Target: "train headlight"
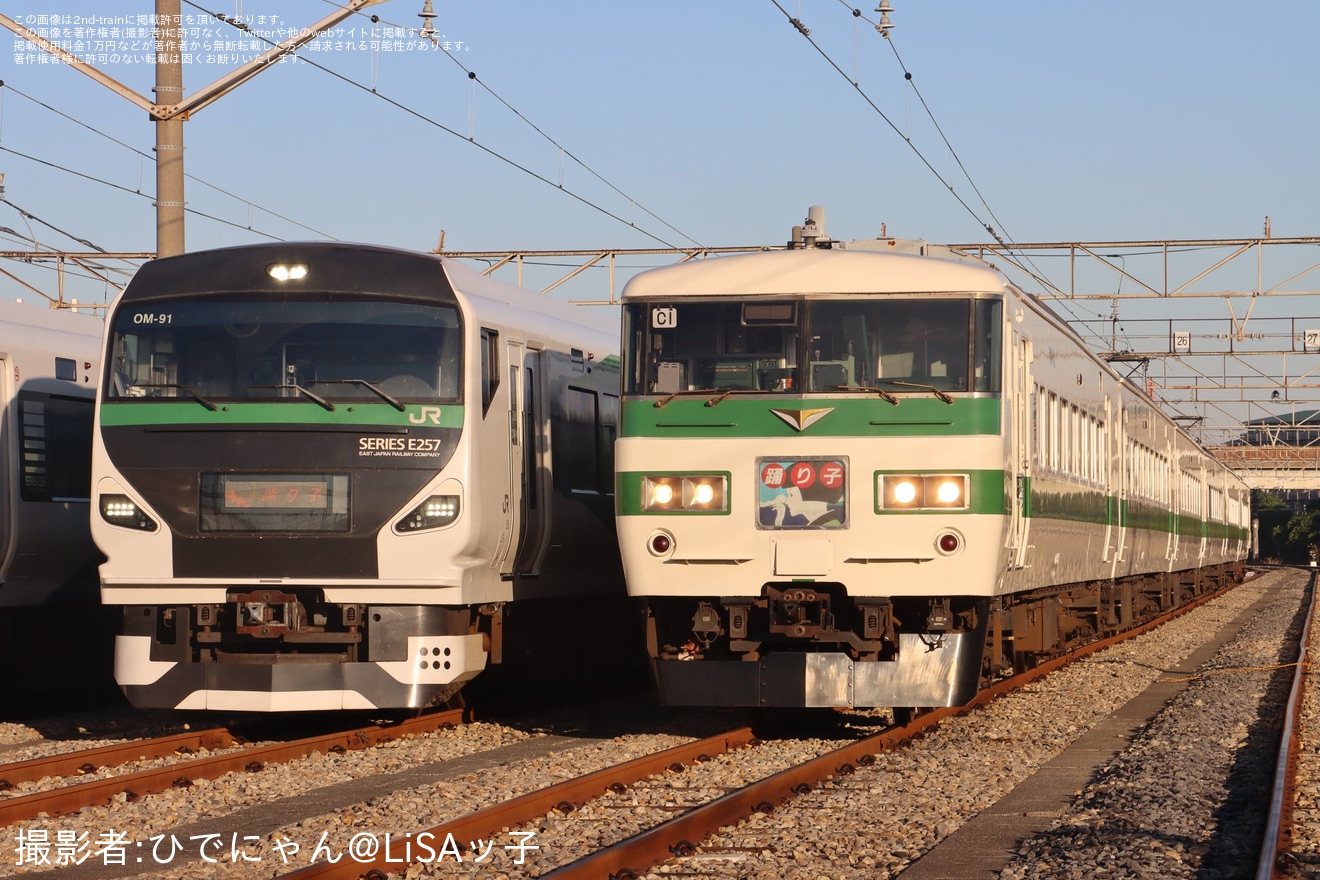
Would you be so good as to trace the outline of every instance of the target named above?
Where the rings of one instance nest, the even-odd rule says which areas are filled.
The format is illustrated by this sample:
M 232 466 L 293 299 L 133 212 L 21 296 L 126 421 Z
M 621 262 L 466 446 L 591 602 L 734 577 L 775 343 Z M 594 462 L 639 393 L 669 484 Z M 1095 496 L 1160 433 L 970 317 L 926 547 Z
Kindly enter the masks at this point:
M 881 480 L 880 494 L 882 499 L 882 507 L 889 509 L 921 508 L 921 488 L 922 482 L 920 477 L 905 475 L 882 475 Z
M 722 512 L 727 510 L 727 477 L 723 475 L 693 475 L 689 476 L 651 475 L 642 478 L 642 510 L 650 512 L 683 511 Z
M 655 477 L 649 476 L 642 479 L 642 508 L 646 511 L 659 511 L 679 509 L 682 495 L 681 490 L 681 478 L 671 477 Z
M 157 530 L 158 525 L 151 517 L 144 513 L 132 499 L 122 494 L 101 494 L 99 504 L 100 516 L 107 522 L 114 525 L 132 529 L 153 532 Z
M 965 474 L 953 475 L 942 474 L 910 475 L 880 474 L 878 490 L 881 509 L 893 510 L 967 509 L 969 505 L 967 488 L 969 479 Z
M 394 525 L 397 532 L 406 533 L 438 528 L 449 525 L 457 519 L 460 509 L 460 497 L 455 495 L 432 495 Z
M 290 264 L 278 263 L 267 266 L 267 274 L 274 279 L 281 282 L 301 280 L 307 276 L 309 270 L 307 264 Z
M 689 510 L 718 511 L 727 510 L 727 479 L 723 476 L 697 476 L 684 478 L 684 508 Z
M 923 478 L 927 488 L 927 506 L 943 508 L 966 508 L 966 477 L 961 475 L 955 476 L 945 476 L 930 476 Z

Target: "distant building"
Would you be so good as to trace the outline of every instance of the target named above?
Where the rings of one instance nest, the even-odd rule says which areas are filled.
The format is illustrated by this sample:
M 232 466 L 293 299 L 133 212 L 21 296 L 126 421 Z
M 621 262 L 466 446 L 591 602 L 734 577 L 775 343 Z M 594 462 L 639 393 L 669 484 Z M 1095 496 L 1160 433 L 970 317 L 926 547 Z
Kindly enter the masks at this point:
M 1235 441 L 1232 445 L 1267 446 L 1293 446 L 1302 447 L 1320 444 L 1320 410 L 1307 410 L 1280 416 L 1273 416 L 1252 420 L 1245 423 L 1246 430 L 1239 441 Z

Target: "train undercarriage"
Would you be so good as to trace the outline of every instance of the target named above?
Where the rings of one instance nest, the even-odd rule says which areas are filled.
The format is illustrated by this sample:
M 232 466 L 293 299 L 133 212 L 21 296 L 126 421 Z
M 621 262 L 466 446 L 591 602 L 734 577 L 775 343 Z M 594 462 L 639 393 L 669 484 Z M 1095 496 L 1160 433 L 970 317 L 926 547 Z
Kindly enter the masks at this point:
M 326 602 L 319 590 L 230 590 L 225 603 L 155 606 L 126 606 L 116 650 L 117 677 L 131 703 L 139 707 L 224 708 L 263 693 L 275 709 L 285 699 L 308 708 L 369 708 L 375 705 L 423 706 L 445 700 L 498 656 L 501 645 L 500 606 L 465 607 L 381 605 Z
M 741 706 L 926 707 L 961 705 L 992 681 L 1029 668 L 1096 639 L 1134 628 L 1193 599 L 1242 579 L 1241 562 L 1222 566 L 1060 586 L 997 597 L 853 597 L 838 583 L 769 583 L 758 597 L 647 599 L 647 647 L 660 700 L 668 704 Z

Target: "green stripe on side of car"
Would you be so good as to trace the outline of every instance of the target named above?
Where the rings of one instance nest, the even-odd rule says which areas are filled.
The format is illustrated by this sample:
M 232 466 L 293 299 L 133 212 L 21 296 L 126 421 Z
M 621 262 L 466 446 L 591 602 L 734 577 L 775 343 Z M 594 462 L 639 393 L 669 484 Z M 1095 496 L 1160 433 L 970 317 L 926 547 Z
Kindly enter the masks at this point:
M 932 397 L 903 396 L 896 406 L 875 396 L 791 398 L 763 396 L 718 398 L 716 394 L 677 398 L 656 407 L 657 399 L 630 399 L 623 401 L 621 433 L 622 437 L 704 437 L 773 438 L 803 436 L 821 437 L 997 435 L 1001 429 L 1001 403 L 1000 398 L 955 398 L 951 405 Z
M 409 405 L 401 412 L 385 402 L 359 402 L 348 405 L 336 402 L 334 410 L 328 410 L 312 401 L 269 403 L 221 403 L 213 411 L 194 399 L 167 402 L 157 401 L 146 403 L 102 403 L 100 411 L 101 425 L 108 427 L 167 425 L 221 427 L 240 425 L 285 424 L 368 426 L 408 426 L 458 428 L 463 426 L 463 407 L 459 405 Z

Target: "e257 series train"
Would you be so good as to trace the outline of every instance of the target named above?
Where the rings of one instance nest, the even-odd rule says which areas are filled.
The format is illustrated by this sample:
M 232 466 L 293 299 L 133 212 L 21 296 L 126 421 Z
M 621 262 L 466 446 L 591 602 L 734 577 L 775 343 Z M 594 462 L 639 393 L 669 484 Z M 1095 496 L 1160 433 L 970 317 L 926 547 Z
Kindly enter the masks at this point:
M 108 321 L 93 463 L 93 536 L 107 558 L 100 571 L 103 602 L 123 607 L 123 628 L 115 647 L 115 677 L 134 706 L 269 711 L 420 707 L 447 698 L 488 665 L 525 656 L 538 631 L 567 655 L 574 631 L 591 630 L 590 614 L 625 596 L 613 527 L 611 454 L 618 409 L 617 337 L 584 324 L 584 311 L 481 276 L 461 264 L 430 255 L 365 245 L 304 243 L 238 247 L 161 259 L 143 266 L 114 304 Z
M 3 408 L 0 435 L 0 500 L 0 608 L 15 608 L 51 605 L 94 605 L 97 600 L 96 567 L 101 558 L 91 540 L 88 523 L 92 428 L 103 322 L 97 315 L 0 301 L 0 404 Z
M 923 245 L 886 240 L 833 245 L 823 240 L 810 247 L 715 258 L 640 273 L 624 288 L 624 412 L 616 456 L 617 521 L 628 591 L 646 602 L 648 650 L 661 698 L 667 703 L 734 706 L 931 707 L 963 704 L 992 676 L 1052 656 L 1097 635 L 1119 631 L 1240 575 L 1249 537 L 1249 489 L 1081 342 L 1060 318 L 983 262 L 926 256 Z
M 6 697 L 48 696 L 52 690 L 95 689 L 107 686 L 110 621 L 100 605 L 97 592 L 97 565 L 101 560 L 89 531 L 90 468 L 94 403 L 103 323 L 99 315 L 0 301 L 0 634 L 0 664 L 24 673 L 6 676 L 0 690 Z

